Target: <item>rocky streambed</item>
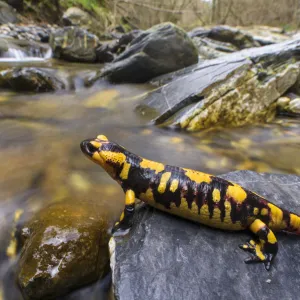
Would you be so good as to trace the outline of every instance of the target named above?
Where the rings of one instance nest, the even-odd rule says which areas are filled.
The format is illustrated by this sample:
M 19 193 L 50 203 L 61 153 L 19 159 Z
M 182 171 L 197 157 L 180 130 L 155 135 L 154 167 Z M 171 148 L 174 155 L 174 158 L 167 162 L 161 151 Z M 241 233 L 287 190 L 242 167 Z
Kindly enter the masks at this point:
M 135 230 L 126 238 L 116 244 L 111 262 L 113 275 L 108 267 L 108 243 L 111 226 L 123 209 L 123 193 L 111 179 L 95 165 L 89 164 L 80 153 L 79 144 L 83 139 L 103 134 L 141 156 L 166 163 L 196 169 L 214 174 L 222 174 L 235 170 L 250 170 L 258 172 L 300 174 L 300 166 L 298 161 L 300 128 L 299 119 L 299 37 L 270 28 L 234 28 L 223 26 L 200 28 L 187 32 L 171 23 L 160 24 L 146 30 L 120 27 L 103 33 L 100 20 L 92 19 L 88 12 L 75 8 L 64 13 L 61 25 L 42 25 L 21 23 L 16 19 L 0 26 L 0 120 L 1 124 L 0 159 L 1 164 L 0 201 L 0 294 L 3 299 L 88 299 L 130 299 L 149 298 L 169 299 L 170 295 L 188 295 L 192 300 L 197 294 L 224 297 L 221 289 L 212 293 L 196 284 L 184 284 L 184 279 L 191 275 L 201 281 L 203 274 L 210 273 L 205 282 L 210 288 L 217 279 L 224 286 L 229 284 L 208 271 L 214 268 L 213 257 L 226 260 L 235 250 L 229 245 L 240 237 L 220 232 L 220 239 L 224 239 L 222 246 L 216 241 L 215 231 L 142 208 L 138 214 Z M 296 194 L 298 177 L 290 175 L 261 175 L 249 172 L 224 175 L 276 200 Z M 200 242 L 207 245 L 203 250 L 208 258 L 211 247 L 216 249 L 216 255 L 207 260 L 202 273 L 201 266 L 190 258 Z M 176 247 L 169 254 L 152 247 L 153 255 L 145 259 L 143 249 L 155 244 L 155 236 Z M 245 271 L 242 261 L 236 261 L 233 272 L 226 276 L 236 280 L 238 274 Z M 244 292 L 255 296 L 239 285 L 229 292 L 239 298 Z M 261 271 L 257 268 L 245 272 L 244 282 Z M 280 273 L 285 273 L 291 257 L 284 257 Z M 150 284 L 162 280 L 168 283 L 160 290 Z M 291 282 L 291 300 L 298 291 Z M 144 262 L 155 269 L 144 273 Z M 286 243 L 292 253 L 297 242 Z M 170 231 L 157 228 L 158 224 L 166 224 Z M 283 295 L 281 284 L 277 286 L 276 295 Z M 298 209 L 297 200 L 291 200 L 291 208 Z M 132 255 L 128 255 L 127 247 L 132 247 Z M 173 284 L 182 275 L 181 284 Z M 192 244 L 190 248 L 185 248 L 184 243 Z M 174 255 L 179 262 L 174 264 Z M 265 290 L 265 283 L 259 286 Z

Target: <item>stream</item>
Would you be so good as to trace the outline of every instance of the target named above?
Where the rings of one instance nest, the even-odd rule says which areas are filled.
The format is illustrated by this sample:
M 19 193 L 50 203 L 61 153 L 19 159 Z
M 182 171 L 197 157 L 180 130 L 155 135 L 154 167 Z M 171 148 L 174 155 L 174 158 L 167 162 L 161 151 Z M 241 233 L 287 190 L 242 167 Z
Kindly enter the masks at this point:
M 3 90 L 0 93 L 0 120 L 1 124 L 0 157 L 1 172 L 0 196 L 0 300 L 21 300 L 22 297 L 15 283 L 14 272 L 17 255 L 18 246 L 12 237 L 20 225 L 28 221 L 33 214 L 53 201 L 79 201 L 83 199 L 93 202 L 101 201 L 106 208 L 111 221 L 117 219 L 123 208 L 123 192 L 115 182 L 98 166 L 90 162 L 82 155 L 79 145 L 82 140 L 102 134 L 140 156 L 167 164 L 190 168 L 217 175 L 232 171 L 245 169 L 260 172 L 300 174 L 300 160 L 295 160 L 300 150 L 300 120 L 295 118 L 279 117 L 271 123 L 235 128 L 222 128 L 208 129 L 193 133 L 156 127 L 150 123 L 153 113 L 149 111 L 139 112 L 134 109 L 138 104 L 137 96 L 156 88 L 150 85 L 125 84 L 113 85 L 105 81 L 99 81 L 89 88 L 85 88 L 84 82 L 103 65 L 89 64 L 67 63 L 50 59 L 48 53 L 46 58 L 31 59 L 20 53 L 16 53 L 0 62 L 1 69 L 13 66 L 33 66 L 46 68 L 61 78 L 67 86 L 67 90 L 54 93 L 33 94 L 29 93 L 15 93 Z M 95 286 L 85 288 L 78 292 L 81 296 L 71 296 L 67 299 L 95 299 L 96 291 L 98 300 L 101 293 Z

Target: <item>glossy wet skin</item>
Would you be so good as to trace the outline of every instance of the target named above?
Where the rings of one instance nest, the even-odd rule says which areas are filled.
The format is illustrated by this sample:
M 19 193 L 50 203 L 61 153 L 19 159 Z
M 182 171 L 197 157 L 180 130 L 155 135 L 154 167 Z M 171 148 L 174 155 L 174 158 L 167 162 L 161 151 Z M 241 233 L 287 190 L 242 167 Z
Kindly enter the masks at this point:
M 243 230 L 248 228 L 257 236 L 257 240 L 252 240 L 239 246 L 240 248 L 253 254 L 244 262 L 248 263 L 263 262 L 266 269 L 270 270 L 271 264 L 277 253 L 277 240 L 273 232 L 283 230 L 295 233 L 300 231 L 300 217 L 276 206 L 265 198 L 234 183 L 215 176 L 191 169 L 167 165 L 143 158 L 110 141 L 104 135 L 100 135 L 95 139 L 84 140 L 81 144 L 81 149 L 90 159 L 104 168 L 121 186 L 125 194 L 125 208 L 119 220 L 113 228 L 113 233 L 128 232 L 131 226 L 135 210 L 135 197 L 154 207 L 180 217 L 213 227 L 228 230 Z
M 105 169 L 110 176 L 114 179 L 116 179 L 116 169 L 119 165 L 120 168 L 124 162 L 126 158 L 121 152 L 115 153 L 114 150 L 121 150 L 122 152 L 122 147 L 118 145 L 108 141 L 107 137 L 103 135 L 98 135 L 96 139 L 88 139 L 82 142 L 81 142 L 80 146 L 83 153 L 90 159 L 94 162 L 98 164 L 104 169 Z

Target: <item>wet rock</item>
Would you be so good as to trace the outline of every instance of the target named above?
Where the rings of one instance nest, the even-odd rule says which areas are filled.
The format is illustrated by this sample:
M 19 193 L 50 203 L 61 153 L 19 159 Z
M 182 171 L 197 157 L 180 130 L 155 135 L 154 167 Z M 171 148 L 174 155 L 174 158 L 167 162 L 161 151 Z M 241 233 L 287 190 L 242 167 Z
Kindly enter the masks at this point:
M 0 24 L 13 23 L 14 23 L 18 22 L 17 13 L 15 9 L 3 1 L 0 1 Z
M 300 116 L 300 96 L 296 94 L 292 93 L 287 93 L 278 99 L 277 104 L 277 110 L 279 114 L 287 115 L 292 116 Z
M 148 94 L 141 97 L 141 101 L 136 110 L 142 113 L 148 109 L 156 110 L 155 123 L 167 126 L 181 127 L 189 131 L 193 131 L 214 126 L 239 126 L 247 124 L 270 121 L 276 116 L 276 100 L 294 85 L 299 75 L 299 65 L 297 53 L 300 48 L 300 40 L 293 40 L 268 46 L 247 49 L 204 62 L 200 62 L 197 66 L 193 66 L 174 76 L 174 80 L 168 81 L 173 76 L 167 75 L 166 84 Z M 164 82 L 162 77 L 159 82 Z
M 0 37 L 0 57 L 5 58 L 11 58 L 22 59 L 30 57 L 49 58 L 51 57 L 51 48 L 48 46 L 43 44 L 37 43 L 33 41 L 19 40 L 8 37 Z
M 77 26 L 87 30 L 88 31 L 97 35 L 102 34 L 99 31 L 100 23 L 99 25 L 97 21 L 93 16 L 77 7 L 71 7 L 67 9 L 67 10 L 63 15 L 63 24 L 66 26 Z
M 209 28 L 199 27 L 195 28 L 192 31 L 188 32 L 188 36 L 192 38 L 197 37 L 207 37 L 210 30 Z
M 0 87 L 2 88 L 9 89 L 20 92 L 22 91 L 31 92 L 49 92 L 63 89 L 65 88 L 65 84 L 46 69 L 33 68 L 25 67 L 21 68 L 17 67 L 10 69 L 4 70 L 0 72 Z
M 37 42 L 48 43 L 51 32 L 58 28 L 56 25 L 39 25 L 39 26 L 34 24 L 24 25 L 9 24 L 5 24 L 0 26 L 0 35 L 4 35 L 5 38 L 9 37 L 20 40 L 34 41 Z
M 154 26 L 136 37 L 125 51 L 114 60 L 112 64 L 105 69 L 101 75 L 108 78 L 111 82 L 144 82 L 158 75 L 174 71 L 188 66 L 197 63 L 198 59 L 197 50 L 191 40 L 183 30 L 171 23 L 165 23 Z
M 214 27 L 207 33 L 207 37 L 211 39 L 223 42 L 230 43 L 237 47 L 238 49 L 242 49 L 260 46 L 260 44 L 254 40 L 252 36 L 241 30 L 232 27 L 226 26 L 217 26 L 215 27 Z
M 267 26 L 253 26 L 249 27 L 245 27 L 239 28 L 242 30 L 246 32 L 251 35 L 252 35 L 253 39 L 257 42 L 262 46 L 268 45 L 285 41 L 291 38 L 291 37 L 282 30 L 282 28 L 273 27 Z
M 238 51 L 238 48 L 229 43 L 221 42 L 217 41 L 204 37 L 195 37 L 194 36 L 193 41 L 197 47 L 200 58 L 205 59 L 211 59 L 223 56 L 223 55 L 237 51 Z
M 104 276 L 109 270 L 108 264 L 109 260 L 108 249 L 108 243 L 109 237 L 107 233 L 108 226 L 105 213 L 89 203 L 71 203 L 66 202 L 51 205 L 43 210 L 29 222 L 28 226 L 23 228 L 23 234 L 25 241 L 20 257 L 18 275 L 18 282 L 23 294 L 26 299 L 55 299 L 77 288 L 90 283 Z
M 17 11 L 21 12 L 23 9 L 24 5 L 24 1 L 22 0 L 7 0 L 6 2 L 11 6 L 17 10 Z
M 133 30 L 133 31 L 123 34 L 119 39 L 107 42 L 103 42 L 103 44 L 96 50 L 97 56 L 97 61 L 101 63 L 112 62 L 118 54 L 121 54 L 126 49 L 127 45 L 131 43 L 137 36 L 143 32 L 144 31 L 138 30 Z
M 213 300 L 218 299 L 257 299 L 257 295 L 262 299 L 297 299 L 300 292 L 299 278 L 300 266 L 299 237 L 290 235 L 278 234 L 279 250 L 271 272 L 266 272 L 262 264 L 247 265 L 243 261 L 249 255 L 238 248 L 238 245 L 250 238 L 249 232 L 232 232 L 216 230 L 194 223 L 148 208 L 139 211 L 133 228 L 129 237 L 116 244 L 115 251 L 111 258 L 111 265 L 113 269 L 114 295 L 119 300 L 158 299 L 162 300 L 201 299 Z M 235 182 L 266 197 L 276 204 L 295 212 L 300 212 L 300 177 L 291 175 L 260 174 L 249 171 L 237 171 L 221 176 L 229 180 Z
M 50 44 L 52 48 L 54 57 L 62 59 L 69 61 L 82 62 L 95 62 L 97 58 L 96 50 L 99 46 L 99 42 L 98 37 L 94 35 L 83 29 L 76 27 L 71 26 L 58 29 L 51 34 L 50 40 Z

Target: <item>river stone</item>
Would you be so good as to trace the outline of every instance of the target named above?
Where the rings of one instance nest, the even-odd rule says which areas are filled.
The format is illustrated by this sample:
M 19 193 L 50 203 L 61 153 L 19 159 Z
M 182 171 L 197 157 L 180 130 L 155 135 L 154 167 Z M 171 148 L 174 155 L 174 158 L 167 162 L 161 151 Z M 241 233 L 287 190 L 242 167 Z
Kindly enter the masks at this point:
M 234 52 L 238 50 L 238 48 L 229 43 L 222 42 L 214 40 L 204 37 L 194 37 L 192 39 L 194 43 L 197 47 L 198 49 L 199 57 L 203 59 L 211 59 L 219 57 L 228 53 L 230 53 Z
M 98 35 L 100 34 L 99 29 L 100 26 L 95 18 L 88 13 L 77 7 L 71 7 L 67 9 L 63 15 L 62 20 L 63 18 L 63 24 L 66 26 L 77 26 L 87 30 L 92 33 Z
M 294 93 L 291 92 L 284 95 L 278 99 L 277 104 L 278 113 L 280 114 L 292 116 L 300 116 L 300 96 Z
M 138 30 L 133 30 L 129 32 L 124 34 L 119 38 L 115 40 L 104 42 L 102 42 L 102 45 L 96 50 L 97 58 L 97 62 L 104 63 L 113 61 L 117 55 L 121 53 L 126 49 L 127 45 L 131 43 L 133 39 L 135 39 L 138 35 L 142 33 L 144 31 Z
M 77 288 L 95 281 L 99 278 L 103 277 L 109 270 L 109 264 L 108 243 L 109 239 L 108 230 L 108 223 L 104 212 L 90 203 L 65 202 L 54 204 L 44 209 L 36 216 L 22 230 L 25 241 L 20 257 L 18 275 L 18 283 L 25 298 L 28 299 L 55 299 Z
M 169 74 L 162 76 L 158 82 L 163 82 L 162 86 L 146 94 L 142 95 L 139 103 L 136 108 L 137 112 L 144 114 L 148 111 L 156 111 L 153 120 L 156 124 L 161 124 L 165 126 L 178 127 L 191 131 L 217 126 L 240 126 L 248 124 L 271 121 L 276 115 L 276 100 L 295 84 L 300 72 L 297 52 L 300 48 L 300 39 L 299 39 L 262 47 L 246 49 L 211 60 L 202 61 L 197 64 L 178 72 L 173 76 Z
M 0 24 L 13 23 L 14 23 L 18 22 L 17 13 L 15 9 L 3 1 L 0 1 Z
M 260 44 L 254 40 L 252 36 L 249 34 L 241 30 L 228 26 L 218 26 L 214 27 L 207 33 L 207 37 L 218 41 L 230 43 L 237 47 L 238 49 L 242 49 L 260 46 Z
M 7 0 L 6 2 L 11 6 L 17 10 L 17 11 L 21 12 L 23 10 L 24 6 L 24 1 L 22 0 Z
M 161 300 L 228 299 L 249 300 L 266 299 L 298 299 L 300 291 L 300 255 L 299 248 L 300 240 L 295 236 L 279 234 L 279 250 L 271 271 L 267 272 L 262 264 L 247 265 L 242 261 L 249 255 L 238 248 L 238 245 L 249 239 L 250 235 L 246 232 L 227 232 L 213 229 L 148 208 L 143 208 L 137 212 L 136 222 L 128 238 L 116 243 L 115 250 L 111 257 L 111 264 L 113 271 L 114 292 L 117 300 L 148 300 L 157 299 Z M 264 196 L 276 204 L 296 212 L 300 212 L 300 177 L 291 175 L 260 174 L 250 171 L 238 171 L 226 174 L 220 177 L 240 184 Z M 110 243 L 112 251 L 114 243 Z
M 95 62 L 97 57 L 96 50 L 99 45 L 99 41 L 96 35 L 92 34 L 85 30 L 78 27 L 69 26 L 69 27 L 60 28 L 56 30 L 51 34 L 50 39 L 50 45 L 52 48 L 54 57 L 62 59 L 69 61 L 80 62 Z
M 113 63 L 104 70 L 101 76 L 106 76 L 111 82 L 145 82 L 156 76 L 177 70 L 188 66 L 197 63 L 198 59 L 197 49 L 185 31 L 171 23 L 162 23 L 147 30 L 136 37 L 125 51 L 114 60 Z
M 4 70 L 0 72 L 0 87 L 2 88 L 9 89 L 20 92 L 22 91 L 31 92 L 49 92 L 58 90 L 65 89 L 65 84 L 46 69 L 25 67 L 20 68 L 16 66 L 15 68 Z

